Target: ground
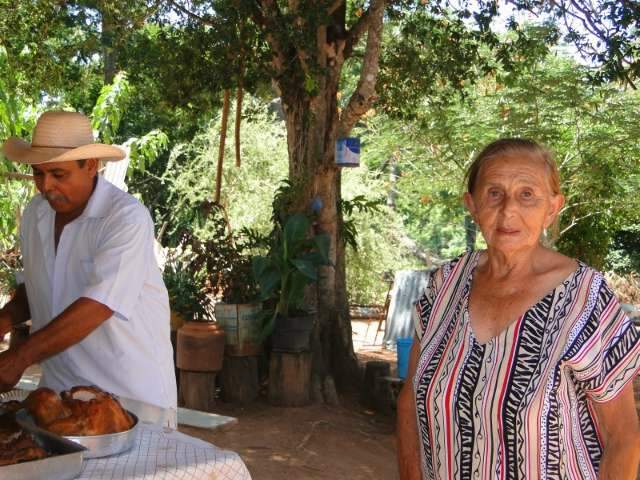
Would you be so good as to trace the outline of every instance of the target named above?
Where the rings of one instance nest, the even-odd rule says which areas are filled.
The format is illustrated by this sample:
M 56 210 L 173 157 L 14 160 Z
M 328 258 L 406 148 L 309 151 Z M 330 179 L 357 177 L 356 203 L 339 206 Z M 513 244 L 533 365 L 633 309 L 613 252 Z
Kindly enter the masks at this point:
M 217 413 L 238 418 L 238 423 L 222 431 L 210 431 L 188 427 L 180 427 L 180 431 L 208 441 L 221 448 L 232 450 L 240 454 L 249 469 L 254 480 L 311 480 L 368 479 L 393 480 L 398 479 L 395 444 L 395 417 L 377 414 L 360 406 L 355 395 L 341 398 L 341 405 L 337 407 L 318 405 L 302 408 L 283 408 L 270 406 L 264 399 L 244 408 L 228 404 L 221 403 Z M 378 322 L 353 321 L 354 345 L 361 361 L 376 359 L 390 361 L 395 368 L 395 353 L 381 348 L 383 332 L 378 332 Z
M 398 479 L 395 455 L 394 423 L 390 417 L 381 417 L 366 412 L 353 403 L 342 400 L 344 405 L 338 407 L 314 406 L 303 408 L 282 408 L 272 407 L 262 400 L 246 408 L 222 405 L 218 413 L 237 417 L 240 421 L 226 431 L 214 432 L 187 427 L 179 427 L 184 433 L 207 440 L 219 447 L 235 451 L 240 454 L 251 473 L 253 480 L 279 480 L 287 478 L 292 480 L 359 479 Z

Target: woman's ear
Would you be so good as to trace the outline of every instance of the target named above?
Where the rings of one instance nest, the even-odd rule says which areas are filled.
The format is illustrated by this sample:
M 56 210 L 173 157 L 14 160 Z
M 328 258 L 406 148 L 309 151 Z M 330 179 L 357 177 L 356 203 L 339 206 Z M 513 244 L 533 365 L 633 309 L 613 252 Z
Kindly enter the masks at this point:
M 550 209 L 545 223 L 545 229 L 552 225 L 556 218 L 557 218 L 565 203 L 565 196 L 559 193 L 551 197 L 550 205 Z
M 465 206 L 471 215 L 475 222 L 476 208 L 472 194 L 468 192 L 465 192 L 463 196 L 463 202 Z

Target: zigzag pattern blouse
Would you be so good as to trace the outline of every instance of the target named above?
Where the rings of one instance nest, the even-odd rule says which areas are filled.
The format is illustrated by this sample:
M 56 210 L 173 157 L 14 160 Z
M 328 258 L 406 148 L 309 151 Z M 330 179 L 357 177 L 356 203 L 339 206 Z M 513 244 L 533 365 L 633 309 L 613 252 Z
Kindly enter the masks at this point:
M 591 402 L 605 402 L 614 398 L 640 372 L 640 339 L 635 326 L 625 314 L 600 273 L 580 262 L 576 270 L 500 334 L 483 345 L 477 342 L 470 327 L 468 305 L 472 276 L 481 252 L 472 252 L 462 256 L 432 273 L 425 292 L 417 303 L 416 330 L 420 345 L 420 357 L 413 381 L 417 404 L 418 428 L 421 442 L 423 478 L 432 480 L 479 479 L 533 480 L 538 479 L 596 480 L 602 449 L 598 431 L 598 424 Z

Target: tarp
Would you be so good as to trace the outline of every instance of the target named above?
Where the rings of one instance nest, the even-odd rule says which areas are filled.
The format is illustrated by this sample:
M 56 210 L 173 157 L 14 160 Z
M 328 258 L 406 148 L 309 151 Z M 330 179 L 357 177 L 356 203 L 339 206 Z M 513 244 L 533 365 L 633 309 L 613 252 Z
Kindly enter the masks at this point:
M 414 305 L 422 294 L 426 286 L 429 270 L 402 270 L 395 273 L 393 287 L 391 293 L 391 299 L 385 324 L 385 332 L 383 344 L 386 348 L 396 350 L 396 338 L 409 337 L 414 336 L 414 329 L 412 317 Z

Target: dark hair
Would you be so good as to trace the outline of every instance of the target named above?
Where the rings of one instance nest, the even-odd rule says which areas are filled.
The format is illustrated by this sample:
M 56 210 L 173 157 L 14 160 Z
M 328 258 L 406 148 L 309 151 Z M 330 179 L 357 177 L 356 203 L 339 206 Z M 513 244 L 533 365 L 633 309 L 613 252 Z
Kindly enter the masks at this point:
M 86 163 L 86 159 L 79 159 L 81 160 L 76 160 L 77 163 L 80 168 L 84 168 L 84 167 Z
M 560 194 L 560 181 L 558 168 L 551 152 L 545 147 L 529 139 L 517 138 L 503 138 L 495 141 L 486 146 L 477 156 L 468 169 L 465 176 L 467 183 L 467 190 L 470 194 L 474 192 L 478 176 L 483 165 L 492 158 L 518 155 L 523 155 L 544 161 L 548 169 L 551 188 L 554 194 Z

